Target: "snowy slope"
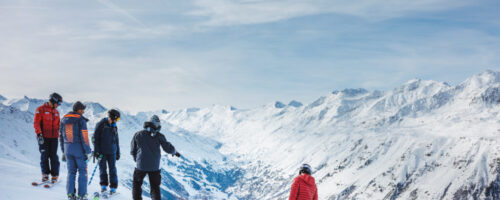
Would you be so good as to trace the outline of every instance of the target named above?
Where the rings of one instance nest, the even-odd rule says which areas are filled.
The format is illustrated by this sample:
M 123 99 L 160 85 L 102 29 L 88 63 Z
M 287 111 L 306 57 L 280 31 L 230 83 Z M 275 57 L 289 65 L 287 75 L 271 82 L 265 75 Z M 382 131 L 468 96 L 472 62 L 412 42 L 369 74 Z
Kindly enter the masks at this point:
M 249 110 L 233 110 L 229 107 L 219 106 L 192 111 L 183 110 L 163 115 L 168 122 L 192 132 L 199 132 L 222 143 L 221 152 L 237 157 L 247 173 L 231 190 L 237 193 L 239 198 L 272 199 L 286 199 L 292 179 L 296 175 L 298 166 L 303 163 L 309 163 L 316 169 L 314 174 L 319 184 L 320 199 L 397 199 L 454 199 L 484 198 L 494 190 L 489 187 L 498 177 L 500 123 L 499 118 L 499 102 L 500 72 L 487 71 L 470 78 L 457 86 L 433 81 L 411 80 L 402 86 L 386 92 L 351 89 L 336 91 L 305 106 L 286 106 L 282 103 L 275 103 Z
M 141 112 L 135 115 L 127 113 L 118 124 L 123 155 L 127 155 L 129 142 L 134 132 L 141 129 L 143 121 L 153 114 L 158 114 L 164 123 L 164 133 L 183 155 L 183 160 L 166 156 L 162 159 L 163 179 L 162 188 L 165 199 L 287 199 L 291 183 L 302 163 L 309 163 L 313 168 L 321 199 L 500 199 L 500 193 L 500 137 L 500 72 L 486 71 L 468 79 L 456 86 L 434 81 L 414 79 L 390 91 L 370 91 L 363 89 L 348 89 L 333 92 L 308 104 L 293 101 L 289 103 L 275 102 L 252 109 L 243 110 L 228 106 L 217 105 L 206 108 L 191 108 L 174 111 Z M 6 164 L 0 165 L 1 173 L 10 176 L 19 168 L 30 172 L 22 178 L 37 177 L 38 154 L 32 126 L 33 110 L 44 101 L 26 98 L 20 99 L 6 99 L 0 107 L 0 134 L 8 139 L 0 141 L 0 157 Z M 122 194 L 129 194 L 132 173 L 134 166 L 130 156 L 123 156 L 118 165 Z M 89 106 L 86 115 L 90 120 L 90 131 L 100 118 L 104 117 L 107 109 L 96 103 L 86 102 Z M 16 183 L 11 186 L 18 191 L 26 190 L 25 186 Z M 60 110 L 63 114 L 70 109 L 70 104 L 64 104 Z M 17 193 L 8 194 L 15 198 L 28 197 Z
M 0 105 L 0 134 L 2 137 L 0 144 L 0 169 L 2 178 L 0 182 L 3 186 L 1 190 L 4 199 L 39 199 L 43 197 L 42 199 L 65 199 L 65 183 L 60 184 L 49 190 L 42 188 L 35 188 L 30 185 L 32 181 L 39 181 L 41 175 L 39 164 L 39 153 L 33 129 L 31 125 L 33 120 L 33 113 L 20 110 L 11 106 Z M 66 179 L 66 164 L 62 163 L 60 176 L 62 181 Z M 89 191 L 97 191 L 99 186 L 95 184 L 89 187 Z M 128 193 L 120 194 L 121 198 L 127 199 L 131 197 Z M 92 164 L 88 168 L 92 168 L 96 165 Z
M 165 155 L 162 161 L 162 175 L 163 179 L 162 188 L 162 193 L 165 198 L 172 199 L 190 199 L 194 198 L 217 199 L 231 199 L 228 195 L 222 191 L 235 181 L 241 171 L 224 156 L 218 152 L 219 143 L 210 139 L 195 135 L 178 128 L 174 128 L 165 123 L 163 131 L 167 139 L 174 144 L 183 157 L 182 159 L 175 158 Z M 1 161 L 0 170 L 3 178 L 0 182 L 9 185 L 9 190 L 2 188 L 1 191 L 14 199 L 31 199 L 35 196 L 42 196 L 48 199 L 64 199 L 65 195 L 64 183 L 50 190 L 39 188 L 33 189 L 30 182 L 40 179 L 39 156 L 38 148 L 34 134 L 33 123 L 34 112 L 37 106 L 42 104 L 44 100 L 25 98 L 7 100 L 4 105 L 0 105 L 0 134 L 3 138 L 0 142 L 0 157 Z M 141 117 L 122 112 L 122 117 L 118 124 L 120 137 L 122 158 L 117 164 L 120 186 L 119 186 L 121 198 L 126 199 L 131 199 L 132 176 L 135 164 L 129 154 L 131 138 L 136 131 L 141 130 L 147 115 Z M 89 130 L 94 130 L 95 124 L 106 115 L 107 109 L 98 103 L 86 102 L 87 107 L 85 116 L 89 118 Z M 58 109 L 61 114 L 69 112 L 71 103 L 65 103 Z M 89 192 L 98 191 L 98 171 Z M 61 180 L 66 180 L 66 165 L 62 162 L 61 171 Z M 96 165 L 92 162 L 89 166 L 89 176 Z M 36 191 L 29 193 L 17 191 L 31 191 Z M 12 178 L 17 180 L 12 182 Z

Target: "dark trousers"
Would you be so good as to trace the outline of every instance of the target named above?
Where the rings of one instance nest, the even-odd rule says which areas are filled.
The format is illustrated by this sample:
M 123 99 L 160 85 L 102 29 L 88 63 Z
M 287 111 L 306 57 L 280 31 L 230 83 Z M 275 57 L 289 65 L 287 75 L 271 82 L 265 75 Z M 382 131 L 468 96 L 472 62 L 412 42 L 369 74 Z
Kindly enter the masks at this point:
M 161 198 L 160 188 L 161 180 L 161 170 L 149 172 L 139 170 L 136 168 L 134 172 L 133 179 L 133 192 L 132 190 L 133 198 L 135 200 L 142 200 L 142 187 L 143 181 L 146 175 L 150 176 L 149 177 L 150 185 L 150 191 L 151 199 L 154 200 L 160 200 Z
M 58 139 L 56 138 L 44 138 L 44 143 L 41 145 L 39 145 L 39 150 L 41 154 L 41 159 L 40 164 L 42 173 L 45 174 L 50 174 L 53 176 L 58 176 L 59 174 L 59 168 L 60 164 L 59 159 L 57 153 L 58 143 Z
M 103 155 L 102 159 L 99 161 L 100 179 L 100 185 L 103 186 L 108 186 L 108 183 L 109 184 L 111 188 L 117 188 L 118 184 L 117 172 L 116 165 L 116 154 L 110 154 L 106 155 Z M 110 185 L 108 181 L 108 176 L 107 169 L 109 166 L 109 177 Z

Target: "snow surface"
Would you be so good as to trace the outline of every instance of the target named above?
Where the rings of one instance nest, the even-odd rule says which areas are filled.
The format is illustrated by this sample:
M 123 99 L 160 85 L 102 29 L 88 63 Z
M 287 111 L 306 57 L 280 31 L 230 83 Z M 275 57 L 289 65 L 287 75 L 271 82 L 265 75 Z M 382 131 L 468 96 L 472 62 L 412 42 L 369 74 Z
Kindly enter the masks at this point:
M 220 191 L 234 181 L 240 171 L 227 158 L 217 151 L 221 144 L 211 139 L 189 133 L 179 128 L 172 127 L 165 121 L 163 131 L 167 138 L 184 156 L 180 159 L 165 155 L 162 159 L 162 194 L 167 199 L 197 199 L 201 198 L 216 199 L 230 199 L 226 193 Z M 40 180 L 39 154 L 33 127 L 33 118 L 37 105 L 41 105 L 45 101 L 26 98 L 9 100 L 6 105 L 0 105 L 0 134 L 3 138 L 0 142 L 0 174 L 4 177 L 0 182 L 10 186 L 0 189 L 12 199 L 31 199 L 42 196 L 46 199 L 66 199 L 65 182 L 57 185 L 49 190 L 31 186 L 31 182 Z M 117 163 L 120 184 L 119 189 L 120 194 L 114 199 L 131 199 L 132 176 L 135 165 L 130 154 L 130 142 L 133 135 L 136 131 L 141 130 L 147 115 L 134 116 L 122 111 L 122 116 L 118 125 L 120 137 L 122 158 Z M 96 123 L 106 115 L 106 109 L 98 103 L 85 102 L 87 108 L 85 116 L 89 118 L 89 130 L 93 131 Z M 92 193 L 99 190 L 98 169 L 88 193 Z M 61 114 L 69 112 L 72 104 L 65 103 L 58 109 Z M 61 180 L 65 181 L 67 172 L 65 163 L 61 162 Z M 96 165 L 90 162 L 89 167 L 89 177 Z M 148 187 L 144 187 L 144 191 L 149 191 Z M 33 192 L 19 192 L 17 191 L 35 191 Z
M 291 183 L 302 163 L 309 163 L 313 168 L 321 199 L 500 199 L 500 146 L 499 142 L 500 126 L 500 72 L 486 71 L 470 78 L 455 86 L 435 81 L 414 79 L 390 91 L 370 91 L 363 89 L 347 89 L 330 93 L 307 105 L 297 102 L 286 104 L 275 102 L 251 109 L 236 109 L 230 106 L 217 105 L 206 108 L 191 108 L 168 112 L 163 110 L 133 114 L 125 112 L 119 124 L 122 158 L 118 163 L 121 193 L 124 199 L 130 199 L 131 177 L 134 167 L 129 151 L 129 142 L 134 132 L 140 130 L 143 122 L 153 114 L 158 114 L 164 124 L 163 129 L 168 140 L 172 142 L 183 156 L 182 160 L 165 155 L 162 159 L 162 190 L 165 199 L 287 199 Z M 29 199 L 34 196 L 43 196 L 49 199 L 64 198 L 64 183 L 50 190 L 34 189 L 28 184 L 39 177 L 38 154 L 32 126 L 33 110 L 44 101 L 26 97 L 22 99 L 6 99 L 0 107 L 0 133 L 3 138 L 0 142 L 0 172 L 9 186 L 0 190 L 12 199 Z M 90 106 L 85 115 L 89 118 L 91 131 L 97 121 L 104 117 L 107 109 L 97 103 L 85 102 Z M 65 103 L 59 110 L 64 113 L 70 110 L 70 104 Z M 92 188 L 98 187 L 95 179 Z

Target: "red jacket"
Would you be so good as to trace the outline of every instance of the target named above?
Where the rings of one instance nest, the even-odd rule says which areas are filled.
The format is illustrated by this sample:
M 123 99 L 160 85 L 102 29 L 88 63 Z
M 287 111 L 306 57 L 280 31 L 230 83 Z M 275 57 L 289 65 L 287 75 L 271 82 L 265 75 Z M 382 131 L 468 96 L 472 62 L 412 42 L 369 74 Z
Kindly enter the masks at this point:
M 316 200 L 318 199 L 317 188 L 315 183 L 315 179 L 311 176 L 307 174 L 301 174 L 294 179 L 294 182 L 291 189 L 289 200 Z
M 59 133 L 60 119 L 59 112 L 55 109 L 51 107 L 48 103 L 44 103 L 43 105 L 37 108 L 35 114 L 34 123 L 35 133 L 38 134 L 42 134 L 44 138 L 57 138 L 59 137 Z

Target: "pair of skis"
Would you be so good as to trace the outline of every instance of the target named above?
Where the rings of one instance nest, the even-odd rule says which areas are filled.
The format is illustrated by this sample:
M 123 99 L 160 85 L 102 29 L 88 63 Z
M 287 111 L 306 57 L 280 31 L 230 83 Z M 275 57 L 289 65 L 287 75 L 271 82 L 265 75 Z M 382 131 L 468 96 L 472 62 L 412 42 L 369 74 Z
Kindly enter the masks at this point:
M 108 199 L 109 199 L 116 195 L 117 194 L 116 192 L 112 194 L 111 194 L 107 191 L 103 192 L 100 192 L 102 193 L 96 192 L 94 193 L 93 196 L 92 200 Z
M 96 192 L 94 194 L 92 200 L 109 199 L 119 193 L 116 193 L 116 192 L 112 194 L 111 195 L 109 191 L 104 191 L 106 192 L 100 192 L 102 193 Z M 53 181 L 49 180 L 47 181 L 36 182 L 32 182 L 32 186 L 39 187 L 37 186 L 42 186 L 45 188 L 50 188 L 52 187 L 60 181 Z
M 32 181 L 32 186 L 39 187 L 37 186 L 42 186 L 42 184 L 44 188 L 50 188 L 54 186 L 55 184 L 59 182 L 60 181 L 52 181 L 48 180 L 50 181 L 33 182 Z

